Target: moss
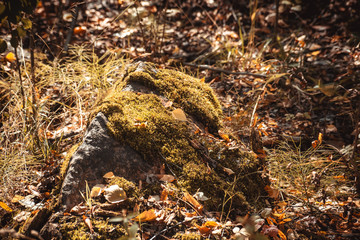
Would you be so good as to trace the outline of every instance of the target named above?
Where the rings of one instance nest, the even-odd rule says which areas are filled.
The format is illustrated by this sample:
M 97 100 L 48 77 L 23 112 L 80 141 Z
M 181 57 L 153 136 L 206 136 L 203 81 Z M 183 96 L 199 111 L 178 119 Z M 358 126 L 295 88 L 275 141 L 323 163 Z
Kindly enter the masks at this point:
M 199 240 L 204 239 L 201 236 L 201 235 L 194 233 L 176 233 L 173 237 L 173 239 L 186 240 Z
M 90 220 L 92 224 L 94 232 L 91 237 L 89 229 L 81 218 L 76 216 L 65 217 L 61 218 L 60 223 L 61 228 L 60 231 L 63 239 L 79 240 L 84 239 L 100 239 L 98 240 L 107 239 L 115 239 L 125 235 L 126 233 L 126 229 L 124 229 L 122 225 L 116 224 L 109 224 L 108 221 L 101 218 L 94 218 Z
M 63 180 L 67 171 L 72 155 L 73 155 L 81 144 L 82 143 L 78 143 L 70 148 L 65 157 L 61 165 L 60 170 L 60 178 Z
M 113 177 L 109 183 L 109 186 L 113 185 L 117 185 L 121 188 L 126 192 L 127 197 L 134 197 L 138 198 L 140 196 L 140 192 L 139 190 L 133 182 L 129 181 L 122 177 Z
M 109 121 L 108 126 L 114 137 L 141 153 L 145 160 L 156 163 L 160 159 L 166 163 L 176 175 L 180 188 L 193 193 L 198 190 L 203 192 L 212 199 L 205 204 L 212 209 L 223 209 L 224 197 L 231 198 L 232 205 L 227 207 L 249 207 L 247 199 L 257 199 L 263 186 L 259 179 L 258 169 L 260 165 L 258 161 L 242 153 L 238 150 L 230 150 L 223 144 L 217 142 L 211 144 L 208 139 L 202 139 L 191 132 L 194 126 L 193 121 L 183 122 L 172 117 L 171 112 L 174 108 L 180 108 L 216 133 L 221 125 L 221 111 L 220 106 L 211 88 L 197 79 L 176 71 L 156 69 L 150 64 L 142 65 L 142 71 L 135 71 L 136 66 L 131 66 L 123 77 L 99 104 L 92 115 L 100 112 L 104 113 Z M 208 160 L 190 143 L 193 139 L 205 144 L 208 149 L 213 149 L 211 156 L 218 164 L 214 169 L 210 169 Z M 130 82 L 141 83 L 151 90 L 146 93 L 126 91 L 122 90 Z M 163 105 L 161 95 L 174 102 L 173 107 L 167 108 Z M 236 174 L 231 177 L 224 172 L 224 167 L 232 169 Z

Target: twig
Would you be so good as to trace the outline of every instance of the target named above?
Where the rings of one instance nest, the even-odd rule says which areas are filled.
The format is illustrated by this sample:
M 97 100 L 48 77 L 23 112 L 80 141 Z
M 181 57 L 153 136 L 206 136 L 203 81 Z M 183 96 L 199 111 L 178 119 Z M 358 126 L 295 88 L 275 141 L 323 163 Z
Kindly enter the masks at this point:
M 69 31 L 67 35 L 66 41 L 64 45 L 64 52 L 67 52 L 69 47 L 69 44 L 71 40 L 73 33 L 77 20 L 79 14 L 80 4 L 77 4 L 75 8 L 75 12 L 73 12 L 72 17 L 73 17 Z
M 259 74 L 247 72 L 235 72 L 219 68 L 211 67 L 207 65 L 200 65 L 184 62 L 186 63 L 182 63 L 187 66 L 196 67 L 201 69 L 205 69 L 214 71 L 221 72 L 232 75 L 245 75 L 257 77 L 264 78 L 268 77 L 268 75 L 264 74 Z
M 157 237 L 161 234 L 167 231 L 173 229 L 171 228 L 177 227 L 177 226 L 185 223 L 186 222 L 192 221 L 194 219 L 199 219 L 204 217 L 201 216 L 196 216 L 188 220 L 185 220 L 174 225 L 168 228 L 166 228 L 157 233 L 151 238 L 149 240 L 157 239 L 155 238 Z
M 356 162 L 355 158 L 357 150 L 357 146 L 358 138 L 360 130 L 359 125 L 359 112 L 357 109 L 356 113 L 355 124 L 356 129 L 355 133 L 355 137 L 353 143 L 353 150 L 352 155 L 350 159 L 350 163 L 354 166 L 353 167 L 354 174 L 356 178 L 356 186 L 357 194 L 360 195 L 360 174 L 357 162 Z
M 275 6 L 276 10 L 275 17 L 274 32 L 274 40 L 276 40 L 278 33 L 278 26 L 279 10 L 279 0 L 275 0 Z

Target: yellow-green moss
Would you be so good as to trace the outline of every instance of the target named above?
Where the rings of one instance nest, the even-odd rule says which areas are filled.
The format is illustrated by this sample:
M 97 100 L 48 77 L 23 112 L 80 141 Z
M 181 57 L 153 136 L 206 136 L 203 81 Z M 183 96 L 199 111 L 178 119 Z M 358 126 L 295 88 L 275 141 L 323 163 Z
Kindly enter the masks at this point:
M 178 71 L 165 69 L 157 69 L 155 65 L 150 63 L 145 63 L 142 68 L 142 71 L 135 71 L 138 66 L 136 64 L 128 69 L 127 73 L 122 81 L 118 81 L 115 88 L 116 92 L 121 91 L 126 84 L 132 82 L 138 82 L 174 102 L 177 107 L 181 107 L 187 113 L 191 115 L 200 121 L 211 130 L 215 132 L 221 127 L 221 119 L 222 113 L 220 104 L 210 86 L 202 82 L 198 79 Z
M 136 186 L 133 182 L 129 181 L 122 177 L 116 177 L 112 178 L 108 185 L 110 186 L 113 185 L 117 185 L 121 188 L 126 192 L 127 197 L 139 197 L 140 193 L 139 189 Z
M 173 237 L 174 239 L 183 240 L 199 240 L 203 239 L 201 235 L 200 234 L 192 233 L 176 233 Z
M 231 192 L 226 196 L 230 196 L 232 205 L 227 207 L 248 207 L 249 205 L 246 199 L 255 199 L 259 197 L 259 191 L 252 189 L 258 182 L 257 190 L 263 187 L 259 180 L 260 176 L 257 172 L 259 167 L 259 161 L 243 154 L 239 151 L 224 151 L 227 147 L 222 144 L 219 149 L 217 142 L 208 148 L 214 149 L 212 156 L 219 165 L 210 171 L 208 161 L 190 144 L 191 140 L 207 141 L 191 134 L 190 123 L 183 122 L 172 117 L 171 112 L 174 108 L 182 108 L 187 113 L 216 132 L 221 125 L 221 111 L 220 106 L 210 87 L 196 79 L 185 74 L 171 70 L 156 69 L 150 64 L 145 64 L 142 71 L 134 71 L 137 66 L 132 66 L 124 76 L 98 105 L 93 114 L 100 112 L 104 113 L 109 120 L 108 127 L 115 137 L 120 141 L 129 145 L 143 156 L 148 162 L 155 162 L 159 160 L 165 161 L 176 175 L 180 187 L 192 193 L 198 190 L 202 191 L 212 200 L 206 201 L 206 206 L 214 209 L 223 209 L 225 192 Z M 174 107 L 166 108 L 158 95 L 150 93 L 139 93 L 123 90 L 128 82 L 139 82 L 155 92 L 174 102 Z M 229 176 L 223 171 L 223 167 L 229 168 L 236 172 L 235 176 Z
M 94 233 L 91 238 L 90 231 L 88 227 L 84 222 L 81 217 L 75 216 L 65 217 L 61 218 L 60 223 L 61 228 L 60 232 L 62 235 L 62 239 L 80 240 L 91 239 L 103 240 L 108 239 L 115 239 L 119 238 L 127 233 L 123 226 L 119 224 L 112 224 L 108 223 L 108 221 L 101 218 L 92 218 L 91 221 L 93 227 Z
M 60 177 L 63 181 L 63 177 L 64 178 L 66 173 L 72 156 L 76 151 L 81 144 L 82 143 L 78 143 L 70 148 L 65 157 L 61 165 L 60 170 Z

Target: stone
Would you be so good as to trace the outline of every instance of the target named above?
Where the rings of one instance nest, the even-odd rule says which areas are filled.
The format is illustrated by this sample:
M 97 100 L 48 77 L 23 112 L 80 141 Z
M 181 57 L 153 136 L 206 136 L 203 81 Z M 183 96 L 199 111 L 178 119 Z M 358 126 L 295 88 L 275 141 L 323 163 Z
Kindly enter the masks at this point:
M 89 126 L 85 135 L 83 142 L 72 156 L 67 172 L 63 182 L 61 193 L 61 201 L 62 207 L 67 211 L 84 200 L 79 192 L 85 193 L 86 183 L 90 186 L 103 182 L 103 175 L 111 171 L 118 176 L 122 176 L 127 179 L 136 181 L 138 177 L 152 167 L 135 151 L 130 147 L 120 143 L 111 136 L 106 125 L 108 121 L 104 114 L 98 113 Z

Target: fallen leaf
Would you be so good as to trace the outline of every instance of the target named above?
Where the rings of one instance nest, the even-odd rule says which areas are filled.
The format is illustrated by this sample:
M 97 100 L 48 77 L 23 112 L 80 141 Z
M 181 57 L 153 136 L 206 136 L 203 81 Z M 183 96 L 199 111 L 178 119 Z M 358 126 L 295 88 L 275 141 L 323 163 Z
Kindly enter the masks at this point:
M 195 207 L 195 208 L 200 214 L 202 211 L 203 207 L 194 197 L 189 194 L 190 193 L 185 192 L 184 195 L 184 196 L 183 200 L 190 203 L 191 205 Z
M 170 182 L 170 183 L 175 181 L 176 179 L 174 176 L 170 175 L 162 174 L 158 174 L 157 177 L 160 181 L 166 182 Z
M 102 177 L 107 179 L 115 177 L 113 173 L 114 172 L 109 172 L 107 173 Z
M 101 192 L 101 187 L 94 186 L 91 191 L 90 196 L 90 197 L 94 198 L 92 197 L 96 197 L 100 196 Z
M 95 233 L 94 232 L 92 224 L 90 218 L 89 218 L 84 215 L 83 216 L 83 220 L 89 229 L 91 234 Z
M 70 211 L 71 214 L 76 215 L 81 215 L 85 214 L 85 213 L 88 209 L 88 207 L 86 206 L 81 205 L 77 205 L 73 207 Z
M 226 143 L 229 143 L 230 141 L 230 139 L 228 135 L 226 134 L 220 134 L 221 138 L 224 139 Z
M 20 222 L 26 221 L 31 215 L 31 212 L 23 211 L 22 211 L 13 218 L 15 221 Z
M 134 218 L 133 219 L 133 220 L 141 222 L 147 222 L 156 220 L 157 216 L 156 217 L 155 210 L 153 209 L 149 209 L 151 210 L 145 211 L 143 212 Z
M 118 203 L 123 201 L 127 199 L 127 197 L 125 191 L 117 185 L 112 185 L 104 190 L 105 192 L 105 199 L 111 203 Z
M 280 238 L 280 239 L 285 240 L 287 239 L 285 234 L 280 230 L 278 230 L 278 234 Z
M 9 52 L 6 56 L 5 59 L 9 62 L 11 63 L 15 61 L 16 59 L 15 54 L 13 52 Z
M 209 234 L 210 232 L 211 231 L 215 229 L 213 228 L 216 228 L 219 224 L 213 221 L 208 221 L 206 222 L 200 226 L 196 224 L 194 225 L 197 227 L 201 234 Z
M 19 195 L 15 195 L 11 201 L 13 203 L 15 203 L 20 202 L 18 201 L 24 199 L 24 196 Z
M 8 212 L 12 212 L 13 210 L 5 203 L 0 201 L 0 207 L 2 208 Z
M 168 193 L 167 189 L 163 189 L 161 193 L 160 200 L 163 201 L 167 200 L 168 198 Z
M 204 201 L 208 200 L 210 199 L 206 197 L 203 192 L 197 192 L 194 196 L 197 200 Z
M 234 174 L 235 172 L 229 168 L 224 167 L 223 169 L 229 176 Z
M 269 185 L 266 185 L 264 188 L 265 190 L 268 194 L 270 198 L 272 198 L 277 199 L 280 193 L 279 190 L 271 188 Z
M 172 116 L 176 119 L 182 121 L 187 121 L 186 115 L 185 114 L 183 110 L 178 108 L 172 111 Z

